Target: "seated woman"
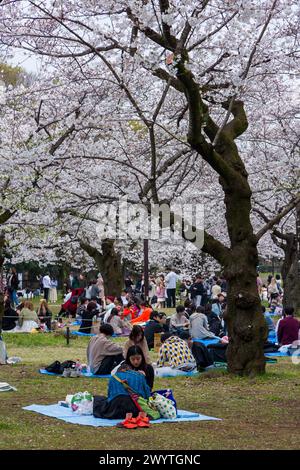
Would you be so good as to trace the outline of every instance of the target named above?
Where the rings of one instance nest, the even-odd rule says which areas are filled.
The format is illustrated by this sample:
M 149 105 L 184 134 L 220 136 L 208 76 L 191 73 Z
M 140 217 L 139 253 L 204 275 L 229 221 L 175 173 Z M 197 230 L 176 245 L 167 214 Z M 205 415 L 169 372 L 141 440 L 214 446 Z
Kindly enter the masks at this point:
M 121 364 L 120 368 L 115 369 L 115 372 L 109 380 L 108 389 L 108 397 L 100 396 L 94 396 L 93 409 L 93 415 L 98 418 L 115 419 L 124 419 L 127 413 L 132 413 L 133 418 L 139 416 L 139 410 L 130 396 L 128 389 L 122 382 L 125 381 L 132 391 L 146 399 L 150 398 L 151 390 L 148 383 L 153 384 L 153 378 L 151 378 L 151 372 L 146 365 L 144 356 L 140 348 L 136 347 L 132 347 L 128 352 L 125 361 Z
M 37 315 L 41 323 L 46 325 L 48 331 L 52 330 L 51 329 L 51 323 L 52 315 L 51 311 L 50 311 L 46 300 L 44 299 L 42 299 L 40 303 L 40 305 L 37 312 Z
M 145 337 L 143 328 L 142 327 L 138 325 L 134 325 L 128 339 L 125 343 L 123 349 L 124 357 L 126 357 L 128 350 L 131 346 L 139 346 L 143 352 L 143 354 L 145 358 L 147 364 L 151 364 L 151 362 L 149 350 L 147 342 Z
M 16 323 L 19 317 L 17 312 L 11 307 L 11 304 L 9 296 L 6 296 L 6 298 L 4 304 L 4 313 L 2 321 L 2 330 L 5 331 L 9 331 L 15 328 L 16 327 Z
M 121 312 L 117 309 L 119 308 L 113 308 L 111 311 L 110 315 L 107 320 L 107 323 L 111 325 L 113 328 L 115 336 L 116 335 L 127 335 L 131 332 L 131 327 L 130 323 L 126 322 L 127 321 L 121 319 Z
M 24 305 L 19 314 L 19 319 L 18 323 L 20 323 L 12 330 L 9 331 L 11 332 L 30 332 L 34 329 L 39 327 L 39 322 L 38 317 L 34 309 L 32 302 L 28 301 L 24 301 Z
M 118 372 L 125 372 L 128 370 L 133 370 L 140 373 L 144 375 L 147 383 L 152 391 L 154 380 L 154 370 L 152 365 L 146 363 L 145 357 L 142 350 L 139 346 L 131 346 L 128 350 L 125 360 L 118 365 L 111 373 L 111 375 L 115 375 Z
M 130 321 L 134 319 L 135 317 L 134 303 L 131 301 L 129 301 L 127 305 L 128 306 L 124 306 L 121 317 L 122 320 Z
M 144 302 L 142 303 L 141 304 L 141 310 L 140 315 L 132 320 L 131 321 L 132 324 L 137 323 L 141 323 L 149 321 L 151 312 L 152 312 L 152 308 L 148 306 L 148 304 Z

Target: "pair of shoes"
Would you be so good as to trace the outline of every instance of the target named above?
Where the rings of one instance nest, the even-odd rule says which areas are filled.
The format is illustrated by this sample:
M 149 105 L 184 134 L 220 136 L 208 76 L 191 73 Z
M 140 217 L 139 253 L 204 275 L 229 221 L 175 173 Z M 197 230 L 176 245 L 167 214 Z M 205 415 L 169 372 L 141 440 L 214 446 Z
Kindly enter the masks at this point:
M 139 427 L 144 428 L 149 428 L 150 426 L 149 419 L 146 414 L 145 412 L 140 412 L 137 418 L 133 418 L 131 413 L 127 413 L 126 416 L 125 420 L 121 422 L 116 425 L 117 427 L 131 429 L 135 429 Z
M 137 420 L 137 423 L 138 427 L 148 428 L 150 427 L 149 418 L 145 412 L 140 412 L 136 420 Z
M 122 428 L 133 429 L 137 428 L 137 419 L 132 417 L 132 413 L 127 413 L 126 416 L 125 420 L 121 422 L 116 424 L 116 427 Z

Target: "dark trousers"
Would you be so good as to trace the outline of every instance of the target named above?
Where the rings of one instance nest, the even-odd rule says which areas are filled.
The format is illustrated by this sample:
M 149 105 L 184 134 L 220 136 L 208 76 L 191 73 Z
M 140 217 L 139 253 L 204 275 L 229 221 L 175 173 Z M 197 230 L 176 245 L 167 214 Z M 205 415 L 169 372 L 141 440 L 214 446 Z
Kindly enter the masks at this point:
M 227 362 L 226 352 L 228 344 L 223 344 L 217 343 L 219 344 L 214 344 L 208 345 L 208 349 L 210 353 L 212 356 L 214 362 Z
M 213 360 L 212 355 L 209 351 L 207 347 L 203 344 L 199 342 L 193 342 L 192 349 L 191 349 L 193 357 L 194 357 L 198 368 L 203 369 L 213 364 Z
M 48 302 L 49 296 L 49 288 L 45 288 L 43 289 L 44 293 L 44 297 L 47 302 Z
M 151 364 L 148 364 L 146 368 L 146 381 L 151 390 L 153 389 L 154 379 L 154 370 Z
M 175 293 L 176 295 L 176 289 L 167 289 L 167 308 L 175 307 L 176 305 L 176 298 Z
M 110 374 L 113 369 L 121 362 L 125 359 L 124 358 L 122 354 L 117 354 L 119 355 L 107 356 L 105 357 L 97 371 L 93 374 L 98 375 L 106 375 Z

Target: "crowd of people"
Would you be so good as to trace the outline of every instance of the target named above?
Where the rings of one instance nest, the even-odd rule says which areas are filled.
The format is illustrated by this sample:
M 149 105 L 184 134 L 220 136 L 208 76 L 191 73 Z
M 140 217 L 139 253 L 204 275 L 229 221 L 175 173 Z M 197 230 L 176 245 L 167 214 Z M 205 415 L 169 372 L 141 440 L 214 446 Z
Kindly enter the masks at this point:
M 95 333 L 91 338 L 87 348 L 87 358 L 90 371 L 96 375 L 110 375 L 107 397 L 100 396 L 94 397 L 94 416 L 105 418 L 123 418 L 128 412 L 136 416 L 138 411 L 124 387 L 123 380 L 142 397 L 148 399 L 153 388 L 154 377 L 172 373 L 180 374 L 212 367 L 217 362 L 227 363 L 226 353 L 230 338 L 228 334 L 226 321 L 227 299 L 227 284 L 225 278 L 214 276 L 204 278 L 198 273 L 194 278 L 180 280 L 172 269 L 168 269 L 166 275 L 162 274 L 149 278 L 149 301 L 145 295 L 145 286 L 143 276 L 135 283 L 129 275 L 124 282 L 124 289 L 119 296 L 105 295 L 103 279 L 101 275 L 88 282 L 83 274 L 76 276 L 70 275 L 64 285 L 66 292 L 64 301 L 56 318 L 57 323 L 67 317 L 80 323 L 79 332 L 87 334 Z M 47 301 L 51 287 L 51 278 L 47 274 L 43 278 L 43 288 L 44 298 L 36 311 L 30 299 L 18 304 L 14 291 L 17 289 L 16 272 L 12 269 L 7 285 L 3 323 L 3 330 L 14 332 L 28 332 L 34 330 L 50 331 L 53 327 L 53 317 Z M 300 340 L 300 323 L 294 316 L 294 309 L 289 307 L 282 308 L 283 289 L 279 278 L 270 276 L 266 287 L 257 275 L 257 286 L 261 301 L 267 299 L 269 303 L 269 310 L 262 306 L 262 310 L 269 333 L 273 333 L 277 344 L 276 348 L 289 347 Z M 152 364 L 149 351 L 157 346 L 157 361 Z M 125 342 L 121 343 L 112 341 L 112 336 L 126 336 Z M 161 309 L 173 306 L 175 312 L 169 316 Z M 275 323 L 271 315 L 274 311 L 282 317 Z M 275 344 L 269 344 L 266 337 L 265 352 Z

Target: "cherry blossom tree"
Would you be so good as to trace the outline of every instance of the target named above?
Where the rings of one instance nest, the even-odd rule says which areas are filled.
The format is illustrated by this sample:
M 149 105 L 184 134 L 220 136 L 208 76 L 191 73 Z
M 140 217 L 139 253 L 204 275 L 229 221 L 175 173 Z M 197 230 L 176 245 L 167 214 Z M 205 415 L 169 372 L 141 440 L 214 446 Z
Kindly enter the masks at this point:
M 74 135 L 74 111 L 69 125 L 62 134 L 51 165 L 55 165 L 54 160 L 78 163 L 98 160 L 120 164 L 120 149 L 113 140 L 124 134 L 124 123 L 135 122 L 147 136 L 147 146 L 143 148 L 139 139 L 127 140 L 129 133 L 125 132 L 127 142 L 121 163 L 139 173 L 140 191 L 128 191 L 135 201 L 149 203 L 169 202 L 174 192 L 165 187 L 167 173 L 176 162 L 197 168 L 197 162 L 204 160 L 217 179 L 223 198 L 227 242 L 223 242 L 209 231 L 205 232 L 203 251 L 213 256 L 224 268 L 228 284 L 228 305 L 227 320 L 229 332 L 228 363 L 230 371 L 239 374 L 253 374 L 263 372 L 265 367 L 263 345 L 267 333 L 256 288 L 257 244 L 264 235 L 297 205 L 299 198 L 292 198 L 284 208 L 255 233 L 251 218 L 252 192 L 247 163 L 247 146 L 243 147 L 243 137 L 255 118 L 269 107 L 259 99 L 276 90 L 279 104 L 285 106 L 283 89 L 286 85 L 285 74 L 294 74 L 297 66 L 297 13 L 300 7 L 295 0 L 251 1 L 201 1 L 196 4 L 190 1 L 104 1 L 97 5 L 93 1 L 38 3 L 30 1 L 2 2 L 1 40 L 3 44 L 22 48 L 45 57 L 45 64 L 50 64 L 59 84 L 62 77 L 72 83 L 72 88 L 80 90 L 78 99 L 83 101 L 77 119 L 83 127 L 89 116 L 85 111 L 88 105 L 93 116 L 98 115 L 98 121 L 111 122 L 111 127 L 100 132 L 106 136 L 87 145 L 83 137 L 81 145 L 70 137 Z M 78 77 L 93 90 L 93 96 L 84 94 Z M 129 148 L 138 159 L 132 160 L 127 154 Z M 159 145 L 165 149 L 162 156 L 158 151 Z M 68 142 L 68 155 L 64 147 Z M 258 163 L 254 155 L 253 166 Z

